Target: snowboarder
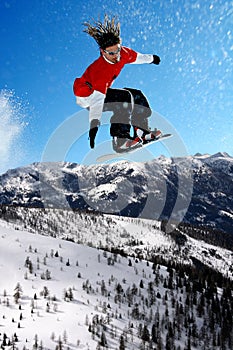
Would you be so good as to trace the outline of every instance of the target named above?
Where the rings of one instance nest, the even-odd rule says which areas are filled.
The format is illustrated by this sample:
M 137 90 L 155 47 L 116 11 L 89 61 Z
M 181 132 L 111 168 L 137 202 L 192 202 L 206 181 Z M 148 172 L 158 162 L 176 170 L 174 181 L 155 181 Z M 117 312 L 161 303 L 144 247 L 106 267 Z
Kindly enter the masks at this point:
M 137 64 L 150 63 L 158 65 L 161 62 L 159 56 L 152 54 L 145 54 L 139 53 L 130 48 L 121 45 L 120 30 L 120 24 L 114 16 L 111 20 L 106 14 L 103 23 L 97 20 L 93 25 L 87 22 L 83 24 L 86 26 L 84 31 L 94 38 L 100 49 L 100 57 L 91 64 L 80 78 L 76 78 L 74 82 L 73 89 L 76 99 L 76 103 L 82 107 L 89 109 L 89 114 L 90 128 L 89 133 L 90 147 L 94 148 L 96 135 L 100 124 L 100 119 L 103 111 L 112 111 L 110 133 L 113 138 L 113 147 L 116 152 L 120 152 L 122 146 L 127 144 L 129 147 L 139 142 L 146 142 L 161 136 L 161 131 L 156 129 L 152 131 L 148 127 L 148 119 L 152 113 L 148 102 L 143 93 L 139 90 L 130 88 L 116 89 L 110 88 L 113 82 L 121 71 L 125 64 Z M 130 135 L 131 124 L 133 127 L 133 136 Z

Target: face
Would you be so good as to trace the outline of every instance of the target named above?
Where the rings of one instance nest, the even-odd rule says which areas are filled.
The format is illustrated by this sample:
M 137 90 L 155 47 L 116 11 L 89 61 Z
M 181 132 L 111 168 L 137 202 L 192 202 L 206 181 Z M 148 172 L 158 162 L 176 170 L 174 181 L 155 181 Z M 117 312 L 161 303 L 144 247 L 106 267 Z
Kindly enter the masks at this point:
M 120 59 L 120 54 L 121 46 L 120 44 L 116 44 L 116 45 L 111 46 L 101 50 L 102 55 L 106 57 L 107 59 L 108 60 L 113 63 L 117 63 Z

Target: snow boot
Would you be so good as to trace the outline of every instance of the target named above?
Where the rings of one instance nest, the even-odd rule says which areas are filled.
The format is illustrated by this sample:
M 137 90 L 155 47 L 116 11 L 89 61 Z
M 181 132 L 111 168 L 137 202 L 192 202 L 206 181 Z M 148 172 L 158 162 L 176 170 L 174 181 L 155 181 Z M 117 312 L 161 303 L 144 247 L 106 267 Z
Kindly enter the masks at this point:
M 135 126 L 134 127 L 134 134 L 133 138 L 137 143 L 140 139 L 142 141 L 140 142 L 146 143 L 155 139 L 158 139 L 162 134 L 160 130 L 155 128 L 153 131 L 149 130 L 142 129 Z

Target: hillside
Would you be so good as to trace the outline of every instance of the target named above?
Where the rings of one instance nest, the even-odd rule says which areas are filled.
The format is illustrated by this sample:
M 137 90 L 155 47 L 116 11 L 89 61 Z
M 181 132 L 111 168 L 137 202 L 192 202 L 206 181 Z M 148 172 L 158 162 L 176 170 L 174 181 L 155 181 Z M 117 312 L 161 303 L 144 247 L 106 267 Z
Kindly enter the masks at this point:
M 173 349 L 177 350 L 194 349 L 231 349 L 233 339 L 232 330 L 232 282 L 213 270 L 210 270 L 193 257 L 194 265 L 168 262 L 164 265 L 161 258 L 157 257 L 151 262 L 86 246 L 58 238 L 23 231 L 4 221 L 0 221 L 0 266 L 1 274 L 0 311 L 1 343 L 4 349 L 99 349 Z M 166 240 L 160 231 L 160 243 L 172 246 L 170 239 Z M 123 226 L 133 224 L 123 220 Z M 96 228 L 92 221 L 89 227 Z M 148 227 L 142 221 L 141 226 Z M 117 223 L 120 229 L 120 219 Z
M 119 216 L 58 209 L 40 209 L 20 207 L 3 207 L 0 211 L 0 218 L 13 224 L 16 229 L 23 229 L 31 232 L 71 241 L 77 243 L 133 256 L 142 259 L 151 260 L 155 257 L 159 257 L 165 261 L 169 262 L 171 261 L 184 264 L 191 264 L 193 257 L 197 258 L 204 264 L 218 271 L 225 276 L 232 278 L 233 274 L 233 244 L 232 235 L 227 235 L 217 231 L 211 231 L 204 228 L 198 229 L 195 227 L 183 225 L 179 228 L 174 227 L 173 231 L 168 233 L 163 231 L 163 222 L 153 220 L 134 218 Z

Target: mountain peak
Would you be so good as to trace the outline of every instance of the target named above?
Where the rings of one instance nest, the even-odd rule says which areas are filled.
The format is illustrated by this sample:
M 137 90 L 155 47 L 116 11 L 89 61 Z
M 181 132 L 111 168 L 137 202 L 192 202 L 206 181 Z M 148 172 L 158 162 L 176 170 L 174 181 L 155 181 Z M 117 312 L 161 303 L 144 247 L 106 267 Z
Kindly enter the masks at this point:
M 231 158 L 231 156 L 226 152 L 217 152 L 217 153 L 210 156 L 210 158 Z

